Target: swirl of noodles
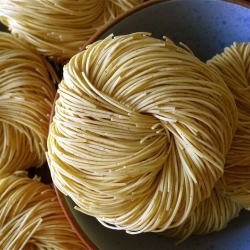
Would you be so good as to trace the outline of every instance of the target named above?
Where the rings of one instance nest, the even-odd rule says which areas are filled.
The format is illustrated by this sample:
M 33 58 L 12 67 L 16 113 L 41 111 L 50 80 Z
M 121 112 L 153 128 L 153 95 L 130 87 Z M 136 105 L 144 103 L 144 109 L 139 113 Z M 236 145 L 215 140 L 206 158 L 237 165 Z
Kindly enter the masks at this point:
M 220 190 L 234 201 L 243 204 L 245 208 L 250 210 L 250 43 L 235 43 L 231 46 L 226 48 L 222 54 L 216 56 L 207 62 L 207 64 L 218 72 L 224 80 L 234 97 L 238 109 L 239 121 L 235 135 L 230 149 L 226 157 L 225 172 L 223 177 L 217 185 L 220 186 Z
M 53 81 L 58 81 L 55 73 L 50 64 L 25 42 L 18 39 L 7 33 L 1 32 L 0 35 L 0 111 L 0 174 L 11 173 L 17 170 L 22 169 L 26 169 L 33 166 L 39 167 L 46 162 L 45 150 L 47 150 L 47 139 L 50 115 L 53 102 L 56 90 Z
M 143 2 L 143 0 L 62 0 L 58 1 L 52 0 L 36 0 L 32 1 L 26 0 L 5 0 L 0 2 L 0 19 L 10 30 L 13 35 L 25 40 L 37 48 L 40 53 L 56 61 L 63 61 L 70 58 L 79 51 L 82 46 L 101 26 L 122 13 Z
M 64 67 L 64 78 L 59 87 L 60 96 L 55 105 L 55 115 L 51 124 L 48 139 L 48 151 L 47 156 L 54 183 L 63 193 L 70 196 L 75 202 L 78 210 L 95 217 L 107 227 L 126 230 L 131 233 L 137 233 L 149 231 L 163 231 L 170 227 L 178 226 L 191 214 L 199 202 L 210 196 L 211 190 L 223 173 L 226 152 L 228 152 L 237 123 L 237 110 L 233 97 L 222 78 L 188 51 L 177 46 L 166 37 L 166 41 L 153 38 L 146 33 L 135 33 L 117 37 L 109 36 L 88 46 L 88 48 L 75 56 Z
M 58 201 L 54 190 L 49 186 L 42 183 L 37 180 L 28 178 L 24 171 L 20 171 L 10 175 L 1 176 L 0 183 L 0 197 L 1 201 L 0 206 L 0 211 L 1 215 L 0 220 L 0 236 L 1 234 L 0 248 L 4 250 L 11 249 L 87 249 L 83 243 L 82 243 L 69 224 L 62 210 Z
M 186 239 L 192 234 L 207 234 L 212 232 L 221 230 L 226 227 L 228 222 L 239 215 L 239 213 L 243 207 L 241 204 L 231 201 L 231 199 L 223 195 L 215 188 L 211 192 L 211 196 L 207 198 L 199 204 L 189 218 L 183 223 L 177 227 L 169 229 L 160 234 L 170 237 L 174 237 L 181 238 L 179 243 Z

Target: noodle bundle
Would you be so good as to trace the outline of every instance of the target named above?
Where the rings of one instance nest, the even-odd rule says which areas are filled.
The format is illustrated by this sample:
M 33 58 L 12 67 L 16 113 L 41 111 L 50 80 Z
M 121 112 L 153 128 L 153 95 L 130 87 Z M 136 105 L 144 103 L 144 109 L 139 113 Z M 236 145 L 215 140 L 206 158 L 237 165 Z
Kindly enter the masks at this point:
M 215 188 L 211 192 L 211 196 L 206 199 L 199 204 L 194 211 L 190 217 L 183 223 L 179 226 L 175 228 L 169 229 L 162 233 L 164 235 L 170 237 L 176 237 L 181 238 L 180 242 L 184 240 L 192 234 L 207 234 L 212 232 L 221 230 L 226 227 L 228 222 L 234 218 L 238 216 L 243 206 L 234 202 L 229 198 L 223 195 Z
M 58 81 L 55 73 L 50 64 L 25 42 L 18 39 L 7 33 L 1 32 L 0 35 L 0 111 L 0 174 L 11 173 L 20 169 L 26 169 L 33 166 L 36 167 L 42 166 L 46 161 L 45 150 L 47 150 L 47 139 L 50 115 L 53 102 L 56 90 L 53 81 Z
M 19 38 L 24 39 L 37 48 L 40 53 L 56 61 L 63 61 L 68 59 L 78 52 L 82 46 L 101 26 L 122 13 L 143 2 L 143 0 L 68 0 L 62 0 L 58 1 L 50 0 L 4 0 L 0 2 L 0 20 L 10 29 L 11 33 Z
M 0 211 L 1 215 L 0 220 L 0 248 L 4 250 L 11 249 L 77 249 L 87 249 L 83 244 L 70 226 L 62 210 L 58 201 L 54 190 L 50 187 L 36 180 L 31 179 L 26 176 L 23 170 L 18 173 L 7 175 L 0 179 L 0 197 L 1 201 L 0 206 Z
M 216 56 L 207 62 L 208 65 L 219 73 L 233 94 L 238 109 L 239 117 L 239 121 L 235 135 L 230 149 L 226 157 L 225 172 L 222 178 L 217 185 L 223 194 L 231 198 L 234 202 L 238 202 L 244 205 L 246 209 L 250 210 L 250 43 L 234 43 L 233 45 L 225 49 L 223 53 Z
M 90 45 L 83 51 L 74 56 L 64 67 L 64 77 L 59 86 L 59 98 L 56 103 L 53 121 L 50 126 L 47 157 L 53 181 L 59 190 L 73 199 L 77 206 L 77 210 L 95 217 L 106 227 L 125 230 L 133 234 L 143 232 L 161 232 L 181 225 L 192 214 L 199 203 L 209 197 L 212 189 L 224 171 L 225 157 L 230 147 L 237 125 L 238 115 L 233 96 L 220 76 L 197 58 L 187 49 L 177 46 L 169 39 L 161 40 L 153 38 L 147 33 L 135 33 L 116 37 L 111 36 Z

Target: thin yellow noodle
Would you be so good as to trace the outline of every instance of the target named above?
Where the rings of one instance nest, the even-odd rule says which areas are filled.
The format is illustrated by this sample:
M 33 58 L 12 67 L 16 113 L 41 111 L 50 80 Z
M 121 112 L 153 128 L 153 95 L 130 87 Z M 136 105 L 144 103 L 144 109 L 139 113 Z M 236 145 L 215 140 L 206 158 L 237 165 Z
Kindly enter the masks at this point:
M 233 202 L 230 198 L 223 196 L 217 188 L 214 188 L 211 193 L 211 196 L 199 204 L 189 218 L 186 219 L 186 221 L 177 227 L 173 228 L 170 228 L 160 234 L 170 237 L 180 238 L 179 243 L 183 241 L 187 238 L 192 234 L 207 234 L 212 232 L 221 230 L 226 227 L 228 222 L 238 216 L 243 207 L 241 204 Z
M 1 215 L 0 222 L 0 248 L 4 250 L 11 249 L 87 249 L 87 247 L 82 243 L 69 224 L 62 210 L 58 201 L 54 190 L 49 186 L 42 183 L 37 179 L 29 179 L 26 171 L 20 171 L 13 174 L 6 174 L 1 176 L 0 183 L 0 200 L 1 198 L 0 211 Z
M 217 184 L 219 190 L 233 201 L 243 204 L 246 209 L 250 210 L 250 58 L 250 43 L 235 43 L 226 48 L 222 54 L 217 55 L 207 62 L 208 66 L 212 68 L 218 72 L 224 80 L 234 97 L 238 109 L 239 117 L 239 121 L 235 135 L 233 139 L 231 147 L 226 157 L 225 172 L 222 179 Z
M 0 174 L 11 173 L 20 169 L 26 169 L 30 167 L 41 167 L 46 161 L 45 151 L 47 148 L 46 144 L 48 132 L 50 115 L 52 106 L 56 91 L 54 83 L 58 83 L 58 78 L 53 68 L 37 51 L 24 41 L 20 41 L 8 33 L 0 32 L 0 79 L 1 77 L 0 87 Z
M 225 157 L 231 145 L 238 121 L 237 109 L 232 95 L 221 77 L 187 50 L 177 46 L 170 39 L 161 40 L 151 37 L 149 33 L 140 32 L 116 37 L 111 35 L 102 40 L 92 43 L 83 51 L 74 56 L 64 67 L 64 76 L 59 86 L 59 98 L 56 102 L 55 111 L 47 142 L 48 148 L 47 157 L 53 180 L 59 190 L 73 199 L 77 210 L 95 217 L 104 225 L 113 229 L 124 230 L 132 234 L 144 232 L 160 232 L 180 226 L 194 211 L 198 204 L 211 195 L 211 190 L 224 172 Z
M 58 1 L 52 0 L 36 0 L 32 1 L 26 0 L 5 0 L 0 2 L 0 20 L 8 27 L 12 34 L 21 39 L 25 40 L 34 46 L 42 54 L 55 61 L 63 61 L 67 60 L 77 53 L 87 40 L 104 24 L 137 5 L 143 2 L 143 0 L 62 0 Z

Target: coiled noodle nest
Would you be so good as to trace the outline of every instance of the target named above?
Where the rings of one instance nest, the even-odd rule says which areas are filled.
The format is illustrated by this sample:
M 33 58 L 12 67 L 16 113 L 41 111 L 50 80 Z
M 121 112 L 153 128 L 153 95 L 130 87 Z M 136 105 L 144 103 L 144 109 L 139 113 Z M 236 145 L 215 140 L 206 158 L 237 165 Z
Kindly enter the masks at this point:
M 54 82 L 58 82 L 56 74 L 54 70 L 47 60 L 40 55 L 37 51 L 24 41 L 22 41 L 5 32 L 0 32 L 0 76 L 1 80 L 0 87 L 0 174 L 11 173 L 17 170 L 23 169 L 27 169 L 31 167 L 41 167 L 46 161 L 45 151 L 47 150 L 47 140 L 50 116 L 52 106 L 56 91 Z
M 225 157 L 230 147 L 238 120 L 238 115 L 233 96 L 221 77 L 197 58 L 186 48 L 179 47 L 167 38 L 163 40 L 153 38 L 147 33 L 135 33 L 115 37 L 111 35 L 90 45 L 84 50 L 73 57 L 64 67 L 64 77 L 59 86 L 59 97 L 55 106 L 55 115 L 49 131 L 47 157 L 53 180 L 59 190 L 73 199 L 79 211 L 96 217 L 101 223 L 110 228 L 123 229 L 130 233 L 159 232 L 176 227 L 185 221 L 193 212 L 199 203 L 209 197 L 212 189 L 224 172 Z
M 191 216 L 187 218 L 185 222 L 174 228 L 171 228 L 162 233 L 164 235 L 170 237 L 175 237 L 180 238 L 180 243 L 192 234 L 207 234 L 212 232 L 221 230 L 226 227 L 228 222 L 234 218 L 238 216 L 243 207 L 241 204 L 234 202 L 229 198 L 221 194 L 217 187 L 211 190 L 211 195 L 199 204 L 195 209 Z
M 0 211 L 1 215 L 0 220 L 0 232 L 1 238 L 0 245 L 1 249 L 28 249 L 32 250 L 39 249 L 83 249 L 83 250 L 87 249 L 75 233 L 68 222 L 61 208 L 55 192 L 51 187 L 40 182 L 37 178 L 31 179 L 27 177 L 27 172 L 21 171 L 17 171 L 12 174 L 6 175 L 2 175 L 0 179 L 0 199 L 1 197 Z
M 217 184 L 222 193 L 227 196 L 235 202 L 241 203 L 246 209 L 250 210 L 250 43 L 235 43 L 231 46 L 226 48 L 222 54 L 216 56 L 207 62 L 208 65 L 219 73 L 229 88 L 233 95 L 238 109 L 239 116 L 239 120 L 236 132 L 230 149 L 226 157 L 225 172 L 223 176 Z
M 9 29 L 13 35 L 28 42 L 36 48 L 40 54 L 47 56 L 52 60 L 61 62 L 66 61 L 78 52 L 85 42 L 103 25 L 117 16 L 127 11 L 137 5 L 143 2 L 143 0 L 62 0 L 58 1 L 52 0 L 35 0 L 31 1 L 27 0 L 5 0 L 0 2 L 0 19 Z

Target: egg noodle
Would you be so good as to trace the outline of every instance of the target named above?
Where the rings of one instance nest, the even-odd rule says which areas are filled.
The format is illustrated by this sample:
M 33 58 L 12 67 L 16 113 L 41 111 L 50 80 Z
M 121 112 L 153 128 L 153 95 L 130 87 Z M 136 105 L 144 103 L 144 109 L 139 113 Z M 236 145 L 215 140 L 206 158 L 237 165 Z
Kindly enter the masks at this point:
M 207 234 L 212 232 L 221 230 L 226 227 L 227 223 L 231 220 L 239 215 L 239 213 L 243 207 L 241 204 L 231 201 L 231 199 L 223 195 L 215 188 L 211 192 L 211 196 L 207 198 L 198 205 L 190 217 L 183 223 L 179 226 L 175 228 L 169 229 L 162 233 L 164 235 L 170 237 L 177 237 L 182 239 L 178 243 L 182 242 L 185 239 L 192 234 Z
M 234 96 L 238 110 L 239 116 L 239 120 L 236 132 L 233 139 L 229 152 L 226 156 L 225 171 L 220 180 L 216 183 L 216 187 L 211 191 L 211 196 L 199 204 L 192 215 L 182 224 L 178 227 L 172 229 L 166 230 L 163 234 L 167 236 L 178 237 L 183 241 L 191 234 L 205 234 L 214 231 L 220 230 L 226 226 L 228 221 L 237 216 L 243 205 L 246 209 L 250 210 L 250 120 L 250 43 L 241 43 L 239 44 L 235 42 L 232 46 L 226 48 L 222 54 L 216 56 L 206 63 L 218 72 L 224 80 L 227 85 Z
M 117 229 L 123 229 L 132 234 L 143 232 L 161 232 L 167 229 L 178 227 L 192 214 L 199 203 L 209 197 L 212 189 L 224 171 L 225 157 L 229 149 L 237 126 L 238 114 L 233 96 L 221 77 L 187 50 L 176 45 L 169 39 L 162 40 L 153 38 L 147 33 L 139 33 L 115 37 L 111 35 L 104 39 L 91 44 L 84 50 L 73 57 L 64 67 L 64 76 L 59 86 L 59 97 L 55 106 L 55 115 L 51 125 L 47 143 L 48 147 L 47 158 L 53 180 L 59 190 L 73 199 L 77 210 L 95 217 L 106 227 Z
M 47 150 L 47 139 L 51 109 L 56 91 L 53 81 L 58 82 L 57 76 L 52 67 L 36 50 L 26 43 L 17 39 L 10 34 L 4 32 L 0 32 L 0 123 L 0 174 L 8 173 L 12 173 L 17 170 L 36 166 L 38 167 L 46 162 L 45 150 Z
M 63 61 L 68 59 L 78 52 L 80 47 L 104 24 L 122 13 L 143 2 L 143 0 L 62 0 L 58 1 L 52 0 L 36 0 L 32 1 L 26 0 L 4 0 L 0 2 L 0 19 L 4 24 L 8 26 L 12 34 L 27 41 L 38 49 L 40 53 L 47 56 L 56 61 Z
M 82 249 L 87 249 L 80 240 L 70 226 L 61 208 L 56 196 L 55 191 L 51 187 L 40 182 L 36 179 L 29 179 L 23 170 L 9 175 L 1 176 L 0 181 L 0 197 L 1 201 L 0 206 L 0 247 L 2 250 L 13 249 L 66 249 L 73 249 L 77 250 Z
M 235 43 L 231 46 L 226 48 L 222 54 L 216 56 L 207 62 L 208 65 L 219 73 L 224 80 L 234 96 L 238 110 L 239 116 L 239 122 L 230 150 L 226 157 L 225 172 L 223 177 L 217 185 L 223 193 L 232 199 L 233 201 L 238 202 L 244 205 L 246 209 L 250 210 L 250 43 Z

